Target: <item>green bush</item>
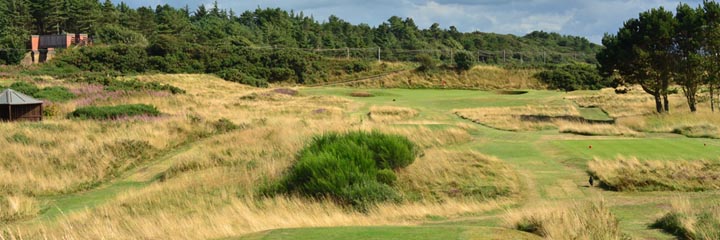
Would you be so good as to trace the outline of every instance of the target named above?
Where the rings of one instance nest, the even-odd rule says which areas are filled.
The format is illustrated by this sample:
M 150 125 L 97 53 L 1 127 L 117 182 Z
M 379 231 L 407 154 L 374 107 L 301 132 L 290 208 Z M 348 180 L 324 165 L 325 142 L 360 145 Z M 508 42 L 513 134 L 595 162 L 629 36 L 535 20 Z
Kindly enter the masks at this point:
M 52 87 L 47 87 L 33 94 L 33 98 L 34 97 L 51 101 L 56 102 L 64 102 L 72 99 L 77 97 L 66 88 L 61 86 L 54 86 Z
M 427 54 L 420 54 L 416 57 L 416 61 L 421 64 L 420 65 L 417 69 L 418 71 L 425 72 L 431 71 L 437 68 L 437 60 L 436 60 L 431 56 Z
M 377 176 L 377 181 L 381 183 L 386 184 L 391 186 L 394 185 L 397 180 L 397 177 L 393 170 L 387 169 L 382 169 L 378 171 Z
M 271 192 L 296 193 L 306 196 L 318 198 L 330 197 L 342 204 L 351 206 L 358 210 L 365 211 L 375 203 L 392 200 L 399 200 L 399 195 L 389 186 L 396 181 L 396 177 L 392 169 L 404 167 L 413 162 L 417 153 L 416 146 L 404 137 L 384 134 L 377 132 L 352 132 L 345 134 L 330 133 L 314 137 L 311 143 L 300 152 L 297 162 L 289 169 L 287 174 Z
M 473 54 L 472 54 L 468 52 L 462 52 L 462 51 L 457 53 L 454 57 L 455 64 L 456 68 L 456 70 L 461 72 L 469 70 L 474 66 L 475 62 Z
M 139 33 L 121 26 L 115 25 L 108 25 L 98 29 L 96 34 L 95 41 L 98 43 L 109 44 L 107 45 L 116 44 L 121 44 L 141 46 L 148 46 L 148 41 L 143 35 Z
M 16 91 L 30 96 L 34 96 L 36 93 L 40 91 L 40 89 L 35 85 L 31 83 L 27 82 L 16 82 L 12 84 L 8 87 Z
M 568 64 L 546 70 L 538 73 L 535 77 L 547 84 L 549 89 L 558 89 L 566 91 L 583 90 L 597 90 L 606 87 L 610 87 L 612 84 L 611 80 L 601 77 L 594 66 L 586 64 Z
M 105 106 L 94 106 L 82 107 L 77 109 L 68 115 L 69 117 L 83 119 L 96 119 L 100 120 L 107 119 L 116 119 L 122 117 L 127 117 L 143 115 L 154 116 L 160 115 L 160 113 L 155 107 L 151 105 L 141 104 L 131 104 L 129 105 Z

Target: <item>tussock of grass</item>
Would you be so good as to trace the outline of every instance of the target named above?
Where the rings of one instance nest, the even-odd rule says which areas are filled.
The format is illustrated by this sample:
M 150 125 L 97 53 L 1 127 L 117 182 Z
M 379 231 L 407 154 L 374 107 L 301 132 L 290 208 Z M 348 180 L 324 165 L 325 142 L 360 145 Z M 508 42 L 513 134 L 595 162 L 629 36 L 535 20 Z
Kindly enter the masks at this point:
M 604 200 L 584 203 L 577 203 L 570 206 L 552 205 L 539 207 L 531 209 L 525 209 L 511 212 L 506 216 L 505 221 L 510 227 L 519 230 L 533 233 L 549 239 L 629 239 L 620 230 L 618 219 L 611 212 Z
M 612 124 L 590 124 L 577 122 L 565 121 L 559 121 L 555 123 L 558 125 L 558 129 L 560 133 L 566 133 L 589 136 L 624 136 L 637 137 L 642 136 L 642 134 L 624 126 L 620 126 Z
M 532 106 L 528 105 L 523 107 L 492 107 L 454 110 L 455 114 L 465 119 L 497 129 L 513 131 L 526 131 L 552 129 L 556 128 L 555 118 L 581 118 L 580 114 L 574 106 L 570 105 L 546 106 Z
M 383 106 L 372 106 L 368 115 L 369 118 L 374 121 L 383 122 L 392 121 L 405 120 L 416 117 L 419 113 L 415 110 L 410 108 L 401 107 Z
M 350 93 L 350 96 L 355 97 L 373 97 L 373 94 L 369 92 L 359 91 L 355 92 Z
M 612 190 L 621 191 L 699 191 L 720 189 L 720 164 L 703 161 L 641 161 L 636 158 L 625 158 L 621 157 L 615 160 L 603 160 L 595 159 L 587 163 L 589 168 L 588 172 L 599 180 L 602 186 Z
M 681 239 L 709 240 L 720 239 L 720 202 L 715 201 L 701 205 L 708 205 L 703 207 L 694 206 L 685 198 L 678 198 L 671 201 L 671 210 L 654 222 L 650 227 L 661 229 L 676 236 Z
M 4 196 L 0 196 L 0 223 L 6 222 L 33 217 L 40 211 L 39 206 L 35 199 L 26 196 L 20 195 L 8 195 Z M 2 236 L 0 234 L 0 239 Z
M 674 133 L 684 135 L 688 137 L 707 138 L 720 138 L 720 120 L 716 113 L 708 112 L 686 113 L 682 112 L 668 114 L 641 116 L 622 119 L 617 123 L 639 131 L 648 132 L 659 132 Z
M 494 157 L 471 151 L 434 150 L 427 151 L 425 155 L 417 160 L 414 164 L 399 172 L 399 186 L 410 199 L 420 200 L 443 201 L 449 199 L 473 199 L 478 200 L 508 197 L 518 194 L 520 188 L 518 176 L 514 169 L 506 164 L 501 160 Z

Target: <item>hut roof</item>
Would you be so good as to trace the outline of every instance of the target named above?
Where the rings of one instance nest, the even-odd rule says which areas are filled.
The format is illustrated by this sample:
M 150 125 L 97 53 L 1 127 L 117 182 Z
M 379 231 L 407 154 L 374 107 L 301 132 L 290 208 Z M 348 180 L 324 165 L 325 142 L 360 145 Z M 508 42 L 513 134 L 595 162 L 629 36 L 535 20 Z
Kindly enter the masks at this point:
M 19 92 L 17 92 L 11 89 L 7 89 L 0 93 L 0 104 L 5 105 L 15 105 L 36 104 L 40 104 L 43 102 L 39 100 L 38 100 Z

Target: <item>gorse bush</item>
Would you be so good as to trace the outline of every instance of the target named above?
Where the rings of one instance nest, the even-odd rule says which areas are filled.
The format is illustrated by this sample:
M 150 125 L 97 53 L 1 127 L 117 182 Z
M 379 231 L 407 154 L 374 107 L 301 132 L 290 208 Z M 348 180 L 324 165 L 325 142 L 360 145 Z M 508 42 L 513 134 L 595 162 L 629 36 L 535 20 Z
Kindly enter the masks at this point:
M 117 119 L 121 117 L 128 117 L 144 115 L 151 116 L 157 116 L 161 114 L 155 107 L 151 105 L 141 104 L 130 104 L 128 105 L 106 106 L 94 106 L 82 107 L 77 109 L 68 115 L 69 117 L 83 119 L 96 119 L 100 120 L 107 119 Z
M 52 87 L 47 87 L 35 93 L 33 96 L 37 98 L 44 99 L 55 102 L 63 102 L 68 101 L 76 97 L 75 95 L 66 88 L 61 86 L 54 86 Z
M 535 77 L 547 84 L 549 89 L 558 89 L 566 91 L 585 90 L 597 90 L 606 87 L 610 87 L 612 84 L 611 80 L 603 78 L 593 66 L 588 64 L 566 64 L 568 65 L 557 66 L 553 66 L 549 69 L 536 74 Z
M 391 186 L 397 180 L 393 170 L 405 167 L 412 163 L 417 155 L 417 146 L 404 137 L 376 132 L 353 132 L 345 134 L 330 133 L 315 137 L 311 143 L 299 153 L 298 161 L 289 169 L 287 174 L 279 183 L 273 191 L 284 193 L 294 193 L 310 197 L 319 198 L 330 197 L 339 203 L 351 206 L 358 210 L 365 211 L 375 203 L 387 201 L 400 200 L 399 196 Z
M 64 102 L 72 99 L 77 97 L 72 93 L 66 88 L 61 86 L 57 86 L 47 87 L 42 89 L 32 83 L 26 82 L 15 82 L 8 87 L 14 90 L 36 98 L 47 100 L 55 102 Z

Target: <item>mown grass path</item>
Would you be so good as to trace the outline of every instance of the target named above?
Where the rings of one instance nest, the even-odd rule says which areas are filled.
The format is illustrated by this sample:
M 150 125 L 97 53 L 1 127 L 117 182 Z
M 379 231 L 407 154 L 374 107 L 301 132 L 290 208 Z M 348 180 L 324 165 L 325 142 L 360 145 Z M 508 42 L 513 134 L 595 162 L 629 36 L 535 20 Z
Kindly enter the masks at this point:
M 83 210 L 93 208 L 114 198 L 119 194 L 134 189 L 139 189 L 157 181 L 157 177 L 170 167 L 173 162 L 173 157 L 189 150 L 200 142 L 208 139 L 204 138 L 196 141 L 188 142 L 183 143 L 167 151 L 153 159 L 124 173 L 119 177 L 106 182 L 95 188 L 77 193 L 47 197 L 39 200 L 46 203 L 45 210 L 37 217 L 30 221 L 44 221 L 53 220 L 59 217 L 75 211 Z

